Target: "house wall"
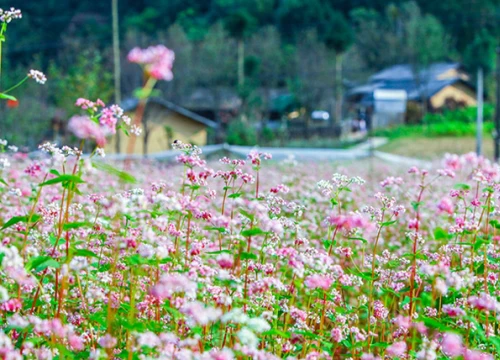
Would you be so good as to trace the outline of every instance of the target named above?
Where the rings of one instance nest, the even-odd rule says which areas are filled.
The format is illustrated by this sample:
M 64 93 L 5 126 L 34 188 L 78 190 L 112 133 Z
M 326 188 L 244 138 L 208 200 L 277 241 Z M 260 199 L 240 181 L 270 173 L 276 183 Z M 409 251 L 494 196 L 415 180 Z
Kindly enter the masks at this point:
M 445 105 L 446 99 L 451 98 L 458 102 L 463 102 L 467 106 L 472 106 L 476 105 L 476 94 L 469 88 L 462 84 L 458 83 L 456 84 L 450 85 L 443 88 L 443 89 L 432 96 L 430 100 L 431 104 L 434 109 L 439 109 Z
M 191 143 L 199 146 L 203 146 L 207 144 L 207 131 L 206 126 L 180 114 L 164 110 L 160 112 L 155 111 L 148 114 L 148 123 L 149 135 L 147 149 L 147 153 L 154 153 L 169 150 L 171 142 L 175 140 L 180 140 L 186 143 Z M 141 135 L 135 138 L 134 154 L 144 154 L 144 130 Z M 121 133 L 120 142 L 120 152 L 126 154 L 129 140 L 133 135 L 127 136 Z M 116 152 L 116 136 L 110 138 L 106 147 L 106 152 L 111 154 Z M 169 139 L 165 130 L 166 125 L 173 130 L 173 136 Z M 132 112 L 127 114 L 133 119 L 135 114 Z

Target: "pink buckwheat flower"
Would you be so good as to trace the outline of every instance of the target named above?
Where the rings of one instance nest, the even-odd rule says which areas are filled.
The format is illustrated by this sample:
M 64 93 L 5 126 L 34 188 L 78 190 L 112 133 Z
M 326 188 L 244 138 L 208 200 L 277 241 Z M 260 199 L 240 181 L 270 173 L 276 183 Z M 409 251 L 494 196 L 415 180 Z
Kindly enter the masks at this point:
M 229 269 L 233 267 L 234 261 L 233 256 L 229 254 L 224 254 L 226 253 L 219 255 L 216 260 L 219 266 L 223 269 Z
M 85 116 L 73 116 L 69 121 L 68 126 L 68 130 L 72 132 L 76 136 L 81 139 L 88 139 L 95 140 L 99 147 L 104 147 L 106 143 L 105 133 L 101 127 Z
M 9 299 L 9 300 L 0 305 L 0 310 L 2 310 L 8 312 L 15 312 L 19 311 L 22 307 L 22 304 L 20 299 L 14 298 L 13 299 Z
M 454 207 L 453 203 L 451 199 L 447 197 L 443 197 L 438 204 L 437 207 L 440 212 L 449 213 L 447 214 L 452 215 L 454 212 Z
M 115 338 L 111 335 L 110 334 L 106 334 L 98 340 L 99 345 L 103 347 L 104 348 L 114 348 L 117 344 L 117 339 Z
M 335 327 L 331 332 L 331 336 L 334 341 L 338 343 L 345 339 L 345 335 L 343 333 L 341 328 Z
M 147 73 L 153 78 L 159 80 L 164 80 L 169 81 L 173 79 L 172 67 L 175 59 L 175 55 L 173 51 L 162 45 L 148 47 L 147 49 L 133 48 L 129 53 L 127 58 L 131 62 L 143 65 Z
M 307 287 L 311 289 L 320 288 L 324 290 L 328 290 L 334 281 L 329 277 L 325 275 L 313 274 L 314 275 L 310 275 L 305 279 L 304 283 Z
M 466 350 L 463 355 L 464 355 L 464 360 L 494 360 L 494 358 L 492 355 L 474 350 Z
M 189 297 L 194 297 L 196 294 L 197 287 L 196 283 L 188 279 L 185 275 L 179 274 L 166 274 L 161 277 L 159 282 L 151 289 L 151 295 L 161 300 L 172 297 L 173 293 L 185 293 Z
M 386 354 L 391 357 L 400 357 L 405 354 L 407 350 L 407 346 L 405 342 L 404 341 L 400 341 L 393 344 L 389 346 L 386 350 Z
M 113 109 L 109 108 L 106 108 L 102 110 L 102 112 L 99 121 L 101 125 L 107 127 L 112 134 L 116 133 L 116 124 L 118 120 Z
M 463 351 L 464 351 L 462 343 L 462 339 L 459 335 L 451 333 L 448 333 L 444 335 L 443 340 L 441 344 L 442 350 L 444 354 L 450 357 L 457 357 L 461 355 L 462 355 Z

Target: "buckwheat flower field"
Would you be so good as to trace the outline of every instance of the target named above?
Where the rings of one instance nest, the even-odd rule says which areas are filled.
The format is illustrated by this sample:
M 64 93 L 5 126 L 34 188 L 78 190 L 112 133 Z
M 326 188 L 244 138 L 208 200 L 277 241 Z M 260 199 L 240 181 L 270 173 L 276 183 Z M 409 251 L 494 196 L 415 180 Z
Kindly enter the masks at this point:
M 130 174 L 119 170 L 120 166 L 81 156 L 80 150 L 46 144 L 40 147 L 50 155 L 31 161 L 3 141 L 1 163 L 0 330 L 0 356 L 4 359 L 261 359 L 449 359 L 494 359 L 500 350 L 498 284 L 500 258 L 498 208 L 500 168 L 475 155 L 449 156 L 435 169 L 405 169 L 378 164 L 373 174 L 355 165 L 343 166 L 273 161 L 269 155 L 253 152 L 245 159 L 203 160 L 199 148 L 177 142 L 173 145 L 180 151 L 176 165 L 132 163 Z

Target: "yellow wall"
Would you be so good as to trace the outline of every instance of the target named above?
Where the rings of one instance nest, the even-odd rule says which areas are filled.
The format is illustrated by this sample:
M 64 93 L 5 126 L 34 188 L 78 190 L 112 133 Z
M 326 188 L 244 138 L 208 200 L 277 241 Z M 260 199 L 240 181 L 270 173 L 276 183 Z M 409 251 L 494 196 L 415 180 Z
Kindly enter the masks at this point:
M 464 102 L 466 106 L 472 106 L 476 105 L 476 99 L 475 95 L 473 91 L 467 87 L 461 84 L 453 84 L 445 87 L 440 91 L 433 96 L 430 100 L 432 107 L 436 109 L 440 108 L 445 105 L 446 99 L 451 98 L 458 102 Z
M 148 118 L 148 124 L 149 134 L 147 150 L 148 153 L 154 153 L 167 150 L 169 149 L 169 142 L 173 142 L 173 140 L 180 140 L 186 143 L 191 143 L 199 146 L 203 146 L 207 144 L 207 131 L 206 126 L 189 118 L 175 112 L 164 111 L 150 111 Z M 126 153 L 128 144 L 131 137 L 135 137 L 134 154 L 143 154 L 144 129 L 142 135 L 138 136 L 131 135 L 128 137 L 122 133 L 120 136 L 120 153 Z M 107 153 L 115 153 L 116 143 L 116 136 L 108 139 L 108 144 L 105 149 Z M 168 139 L 165 129 L 165 125 L 169 127 L 173 130 L 173 139 Z M 135 115 L 133 112 L 128 114 L 133 120 Z

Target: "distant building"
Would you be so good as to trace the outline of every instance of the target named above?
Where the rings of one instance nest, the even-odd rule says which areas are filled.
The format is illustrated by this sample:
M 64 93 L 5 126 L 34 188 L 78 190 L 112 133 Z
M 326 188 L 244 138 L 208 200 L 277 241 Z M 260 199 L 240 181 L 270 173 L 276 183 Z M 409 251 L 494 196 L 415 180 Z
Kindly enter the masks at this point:
M 474 106 L 476 102 L 475 87 L 471 84 L 469 75 L 464 70 L 460 63 L 435 63 L 418 72 L 413 71 L 412 66 L 407 64 L 396 65 L 385 69 L 371 76 L 368 83 L 351 89 L 346 93 L 346 102 L 350 108 L 366 114 L 376 115 L 377 101 L 377 93 L 389 93 L 393 90 L 404 91 L 406 95 L 407 106 L 402 116 L 392 116 L 390 122 L 384 121 L 372 124 L 376 127 L 387 125 L 391 122 L 401 122 L 405 119 L 412 121 L 409 117 L 414 116 L 418 117 L 418 112 L 425 106 L 428 111 L 439 111 L 445 108 L 452 108 L 468 106 Z M 391 110 L 389 104 L 390 99 L 385 96 L 384 114 L 389 114 Z M 379 120 L 387 120 L 387 116 L 379 116 Z M 398 111 L 401 112 L 401 106 L 397 105 Z M 400 101 L 401 97 L 395 100 Z
M 199 146 L 203 146 L 210 142 L 210 128 L 214 133 L 217 126 L 215 122 L 186 109 L 161 98 L 154 97 L 148 100 L 142 121 L 143 132 L 135 141 L 135 148 L 133 153 L 138 154 L 154 153 L 170 149 L 171 143 L 175 140 L 180 140 L 186 143 L 191 143 Z M 139 103 L 137 99 L 131 98 L 122 102 L 122 107 L 127 115 L 131 117 L 133 121 Z M 126 154 L 129 138 L 122 134 L 120 141 L 120 152 Z M 106 149 L 108 153 L 114 153 L 116 150 L 116 135 L 109 142 Z

